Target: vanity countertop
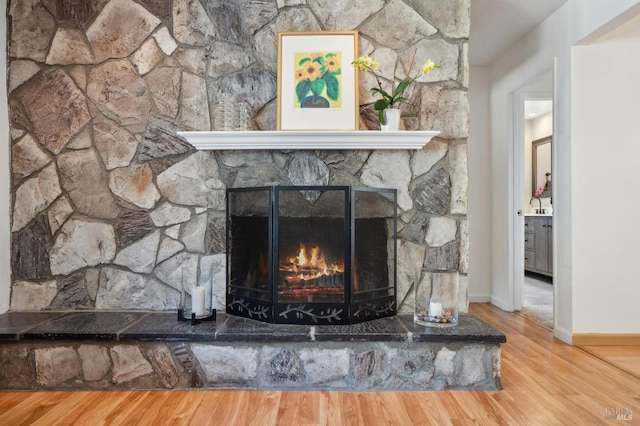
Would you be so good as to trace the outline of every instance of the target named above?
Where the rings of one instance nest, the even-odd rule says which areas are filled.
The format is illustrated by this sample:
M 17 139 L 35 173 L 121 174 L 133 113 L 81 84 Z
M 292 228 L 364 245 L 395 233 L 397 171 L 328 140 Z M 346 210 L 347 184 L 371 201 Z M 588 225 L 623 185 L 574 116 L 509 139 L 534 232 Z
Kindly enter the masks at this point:
M 524 216 L 527 217 L 551 217 L 554 215 L 550 214 L 537 214 L 525 213 Z

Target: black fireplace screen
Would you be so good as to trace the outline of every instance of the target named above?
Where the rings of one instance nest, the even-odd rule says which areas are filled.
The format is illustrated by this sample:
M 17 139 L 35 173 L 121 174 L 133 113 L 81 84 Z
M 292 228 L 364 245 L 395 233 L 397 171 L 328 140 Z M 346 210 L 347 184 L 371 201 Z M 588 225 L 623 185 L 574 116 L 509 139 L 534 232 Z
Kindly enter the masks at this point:
M 350 324 L 396 314 L 396 240 L 397 224 L 396 191 L 390 189 L 337 186 L 274 186 L 267 187 L 227 189 L 227 313 L 274 323 L 319 324 Z

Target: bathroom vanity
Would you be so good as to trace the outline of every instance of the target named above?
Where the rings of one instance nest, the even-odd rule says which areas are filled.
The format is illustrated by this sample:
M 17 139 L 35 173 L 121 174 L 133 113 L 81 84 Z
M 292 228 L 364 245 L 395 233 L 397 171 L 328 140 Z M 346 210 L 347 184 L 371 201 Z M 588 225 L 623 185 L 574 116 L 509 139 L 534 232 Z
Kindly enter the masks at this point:
M 548 276 L 552 276 L 553 266 L 552 262 L 553 256 L 552 229 L 552 215 L 525 215 L 525 233 L 524 237 L 525 249 L 525 257 L 524 264 L 525 270 L 541 274 Z

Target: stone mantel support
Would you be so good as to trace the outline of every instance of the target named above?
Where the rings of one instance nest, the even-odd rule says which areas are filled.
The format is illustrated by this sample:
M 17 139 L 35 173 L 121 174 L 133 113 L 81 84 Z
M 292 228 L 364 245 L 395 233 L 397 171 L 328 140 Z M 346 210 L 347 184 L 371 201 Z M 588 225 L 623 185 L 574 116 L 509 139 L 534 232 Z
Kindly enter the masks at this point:
M 359 149 L 396 150 L 400 149 L 419 150 L 430 141 L 433 137 L 439 135 L 440 131 L 390 131 L 386 132 L 378 131 L 193 131 L 189 132 L 184 131 L 177 133 L 199 150 L 342 150 Z

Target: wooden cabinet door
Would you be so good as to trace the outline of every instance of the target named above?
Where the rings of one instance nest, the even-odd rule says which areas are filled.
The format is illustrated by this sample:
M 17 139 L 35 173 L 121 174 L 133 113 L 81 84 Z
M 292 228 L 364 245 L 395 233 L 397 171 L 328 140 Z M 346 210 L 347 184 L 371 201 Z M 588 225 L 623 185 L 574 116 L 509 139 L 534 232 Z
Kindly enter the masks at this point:
M 535 221 L 535 240 L 534 244 L 535 250 L 535 269 L 536 269 L 542 272 L 549 272 L 549 254 L 548 221 L 546 217 L 537 217 Z
M 548 263 L 547 271 L 550 276 L 553 272 L 553 236 L 552 229 L 553 217 L 547 217 L 547 237 L 548 243 L 547 247 L 548 247 L 547 253 Z
M 532 250 L 525 250 L 525 252 L 524 265 L 525 269 L 530 270 L 535 269 L 535 252 Z
M 552 262 L 552 254 L 553 250 L 552 237 L 552 217 L 538 216 L 525 217 L 525 233 L 524 237 L 525 249 L 525 260 L 524 265 L 525 269 L 542 274 L 551 276 L 553 271 Z

